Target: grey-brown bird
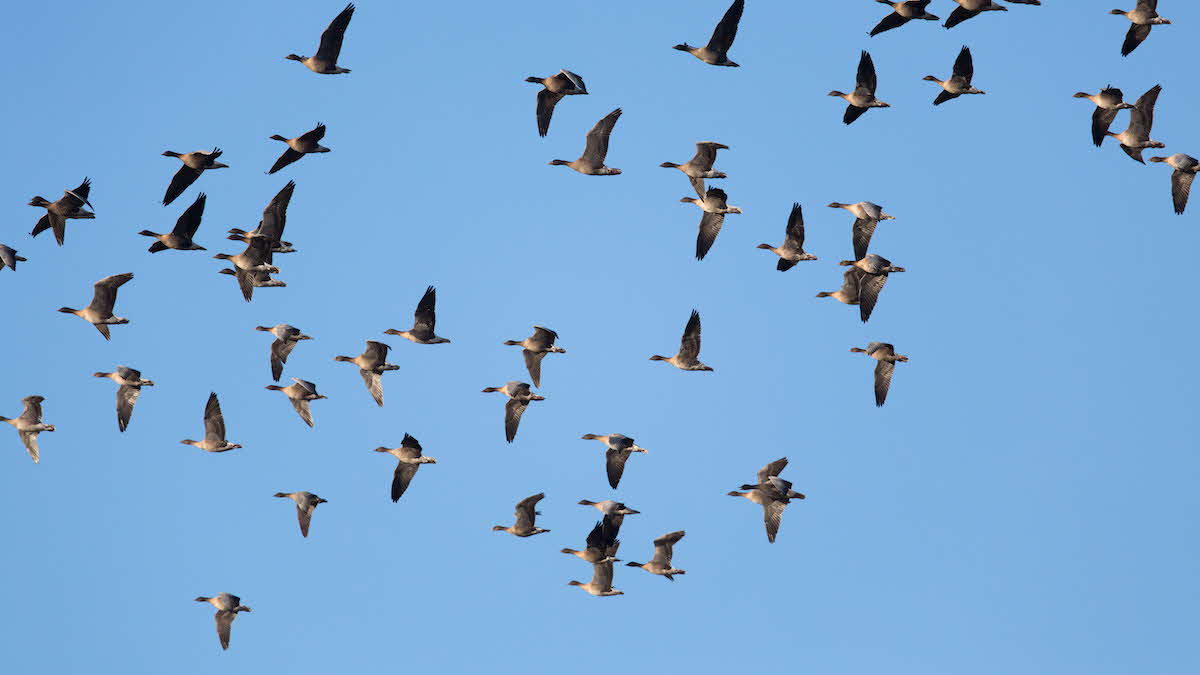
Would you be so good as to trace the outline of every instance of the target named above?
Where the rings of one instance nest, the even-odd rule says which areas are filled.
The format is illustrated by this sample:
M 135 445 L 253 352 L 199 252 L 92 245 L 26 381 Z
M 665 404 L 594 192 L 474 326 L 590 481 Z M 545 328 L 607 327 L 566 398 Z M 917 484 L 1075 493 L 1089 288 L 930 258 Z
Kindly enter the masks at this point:
M 164 206 L 169 205 L 200 177 L 203 172 L 223 168 L 229 168 L 226 164 L 216 161 L 223 153 L 218 147 L 209 152 L 197 151 L 183 154 L 168 150 L 162 153 L 163 156 L 177 158 L 182 162 L 183 166 L 176 172 L 167 188 L 162 202 Z
M 126 366 L 118 366 L 114 372 L 94 372 L 95 377 L 110 379 L 119 385 L 116 395 L 116 410 L 119 431 L 124 432 L 129 424 L 134 406 L 139 398 L 142 387 L 156 385 L 153 381 L 142 378 L 140 371 Z
M 231 624 L 239 612 L 252 612 L 250 607 L 242 605 L 240 597 L 223 592 L 214 597 L 201 596 L 194 599 L 198 602 L 205 602 L 214 606 L 217 610 L 215 614 L 216 628 L 220 644 L 223 649 L 228 649 L 230 641 Z
M 285 142 L 288 146 L 267 173 L 273 174 L 290 164 L 296 162 L 306 154 L 313 154 L 330 152 L 329 148 L 320 145 L 319 141 L 324 138 L 327 126 L 319 122 L 315 128 L 300 135 L 290 139 L 278 134 L 270 136 L 271 140 Z
M 393 502 L 397 502 L 405 492 L 418 470 L 421 464 L 437 464 L 437 459 L 422 454 L 423 450 L 418 440 L 406 433 L 399 448 L 376 447 L 375 452 L 390 454 L 398 460 L 391 486 L 391 498 Z
M 103 278 L 94 284 L 94 294 L 91 303 L 83 309 L 75 309 L 67 307 L 61 307 L 57 311 L 64 313 L 73 314 L 92 324 L 106 340 L 111 340 L 109 325 L 120 325 L 129 323 L 129 319 L 116 316 L 112 313 L 115 303 L 118 289 L 133 278 L 133 273 L 124 273 Z
M 545 493 L 538 493 L 522 500 L 517 503 L 515 509 L 515 523 L 510 526 L 499 525 L 493 526 L 492 531 L 502 531 L 523 538 L 551 531 L 536 526 L 536 516 L 541 515 L 541 511 L 536 511 L 536 504 L 545 497 Z
M 544 401 L 545 397 L 531 393 L 530 384 L 511 381 L 500 387 L 488 387 L 482 390 L 483 393 L 499 392 L 508 397 L 505 409 L 505 433 L 507 442 L 513 443 L 521 418 L 531 401 Z
M 48 212 L 39 219 L 31 233 L 35 237 L 47 229 L 52 229 L 58 246 L 62 246 L 65 241 L 66 219 L 94 219 L 96 214 L 83 208 L 84 205 L 91 206 L 89 199 L 91 183 L 89 178 L 85 178 L 82 183 L 72 190 L 65 190 L 63 197 L 56 201 L 52 202 L 41 196 L 34 196 L 27 205 L 43 208 Z
M 290 54 L 284 57 L 288 60 L 298 61 L 313 72 L 319 74 L 340 74 L 351 73 L 350 69 L 340 67 L 337 63 L 343 43 L 345 32 L 352 18 L 355 8 L 354 4 L 350 3 L 335 17 L 321 35 L 318 50 L 314 56 L 303 56 L 295 54 Z
M 317 506 L 328 501 L 312 493 L 306 491 L 290 492 L 291 493 L 279 492 L 275 493 L 273 497 L 293 499 L 296 507 L 299 525 L 302 536 L 307 538 L 313 513 Z
M 147 249 L 151 253 L 156 253 L 167 249 L 182 250 L 208 250 L 194 242 L 195 235 L 201 222 L 206 202 L 206 194 L 201 192 L 193 203 L 181 214 L 171 232 L 163 234 L 156 233 L 149 230 L 142 230 L 139 235 L 152 237 L 157 240 Z
M 5 422 L 12 426 L 16 429 L 23 444 L 34 463 L 40 463 L 40 452 L 38 442 L 38 436 L 42 431 L 52 432 L 56 430 L 54 425 L 44 423 L 42 417 L 42 410 L 41 403 L 46 399 L 38 394 L 22 398 L 23 412 L 16 418 L 9 418 L 0 416 L 0 422 Z

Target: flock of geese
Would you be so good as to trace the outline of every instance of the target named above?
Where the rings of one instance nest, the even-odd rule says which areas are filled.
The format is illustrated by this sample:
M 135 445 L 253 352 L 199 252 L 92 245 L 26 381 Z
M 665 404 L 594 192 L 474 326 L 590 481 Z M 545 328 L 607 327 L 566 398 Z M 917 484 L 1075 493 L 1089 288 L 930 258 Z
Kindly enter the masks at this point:
M 246 245 L 240 254 L 217 253 L 214 257 L 229 264 L 217 272 L 235 277 L 247 303 L 257 288 L 285 287 L 273 256 L 296 251 L 283 237 L 288 205 L 297 185 L 289 181 L 268 203 L 256 230 L 228 229 L 227 239 Z M 858 307 L 861 321 L 867 323 L 890 274 L 906 270 L 868 250 L 878 223 L 895 218 L 876 203 L 828 203 L 851 214 L 851 259 L 838 262 L 846 268 L 841 288 L 816 294 Z M 1142 150 L 1165 146 L 1149 137 L 1160 86 L 1153 87 L 1131 104 L 1125 103 L 1121 90 L 1108 86 L 1095 94 L 1075 93 L 1095 104 L 1090 132 L 1095 146 L 1112 136 L 1130 157 L 1143 164 Z M 695 247 L 695 259 L 703 261 L 714 245 L 726 215 L 743 213 L 722 189 L 705 184 L 728 176 L 714 168 L 719 151 L 729 147 L 716 141 L 700 141 L 687 163 L 662 162 L 661 167 L 681 170 L 695 193 L 679 199 L 702 210 Z M 619 501 L 584 501 L 578 503 L 601 511 L 581 550 L 561 549 L 591 565 L 592 580 L 569 582 L 594 596 L 622 595 L 612 584 L 623 519 L 640 512 Z M 533 392 L 541 386 L 542 362 L 548 354 L 564 354 L 555 331 L 536 324 L 530 336 L 502 344 L 520 347 L 531 383 L 513 381 L 481 391 L 505 395 L 504 438 L 513 443 L 526 408 L 545 397 Z M 728 493 L 762 506 L 767 540 L 775 541 L 785 507 L 794 499 L 804 499 L 781 474 L 788 462 L 781 457 L 758 470 L 755 481 Z M 31 236 L 50 229 L 60 247 L 65 243 L 67 220 L 96 218 L 89 201 L 91 181 L 86 178 L 55 202 L 36 195 L 28 205 L 45 209 Z M 610 138 L 623 110 L 617 108 L 600 119 L 586 135 L 583 153 L 575 160 L 554 159 L 548 163 L 591 176 L 616 176 L 623 172 L 606 164 Z M 107 341 L 111 326 L 131 323 L 114 313 L 119 289 L 135 277 L 131 272 L 107 276 L 94 284 L 92 301 L 83 309 L 59 308 L 92 324 Z M 537 92 L 535 114 L 538 135 L 547 136 L 556 105 L 566 96 L 590 94 L 581 76 L 563 69 L 553 76 L 525 78 L 543 88 Z M 356 7 L 350 3 L 328 25 L 313 56 L 287 55 L 316 74 L 331 75 L 351 73 L 338 64 L 343 39 Z M 207 250 L 196 242 L 207 196 L 200 191 L 167 234 L 144 230 L 138 234 L 155 239 L 148 252 Z M 704 46 L 674 45 L 708 65 L 738 67 L 729 57 L 745 2 L 734 0 Z M 162 153 L 182 162 L 165 190 L 162 205 L 171 205 L 207 171 L 226 168 L 219 147 L 208 151 Z M 862 51 L 853 91 L 829 93 L 846 101 L 843 123 L 850 125 L 870 109 L 891 107 L 876 96 L 877 78 L 870 53 Z M 387 362 L 390 346 L 377 340 L 368 340 L 359 356 L 336 355 L 335 361 L 354 364 L 376 405 L 384 406 L 382 375 L 399 367 Z M 802 206 L 794 202 L 786 220 L 783 243 L 757 245 L 775 254 L 780 272 L 818 257 L 804 250 L 805 230 Z M 437 464 L 407 432 L 398 448 L 374 448 L 397 459 L 389 496 L 398 502 L 423 464 Z M 125 432 L 143 387 L 156 386 L 136 369 L 123 366 L 93 375 L 116 383 L 117 429 Z M 423 345 L 449 344 L 451 340 L 436 333 L 436 289 L 430 285 L 417 302 L 411 329 L 384 332 Z M 19 417 L 0 419 L 14 427 L 34 463 L 40 461 L 38 435 L 56 429 L 43 421 L 42 395 L 25 396 Z M 940 105 L 964 95 L 984 95 L 973 83 L 974 65 L 970 49 L 963 46 L 947 79 L 924 76 L 941 88 L 932 105 Z M 204 405 L 202 440 L 185 439 L 180 442 L 215 454 L 243 447 L 229 440 L 217 393 L 212 392 Z M 610 486 L 616 490 L 631 455 L 648 451 L 625 434 L 588 434 L 581 436 L 605 446 L 605 472 Z M 875 359 L 873 397 L 878 407 L 886 402 L 896 363 L 909 361 L 889 343 L 875 342 L 849 350 Z M 650 356 L 685 371 L 713 371 L 700 360 L 701 316 L 692 309 L 674 356 Z M 255 326 L 273 337 L 267 356 L 273 381 L 279 382 L 289 356 L 299 343 L 313 338 L 292 325 Z M 1132 22 L 1120 52 L 1128 56 L 1149 36 L 1152 26 L 1171 23 L 1157 14 L 1157 0 L 1139 0 L 1131 11 L 1112 10 Z M 288 146 L 266 173 L 274 174 L 308 155 L 330 152 L 321 143 L 327 126 L 321 125 L 290 139 L 278 134 L 269 137 Z M 1173 209 L 1182 215 L 1200 161 L 1183 153 L 1149 159 L 1172 166 Z M 670 580 L 686 572 L 673 566 L 674 548 L 686 535 L 682 529 L 655 538 L 649 563 L 625 563 Z M 879 1 L 892 9 L 870 32 L 871 37 L 901 27 L 913 20 L 940 20 L 927 11 L 932 0 Z M 313 382 L 293 377 L 290 385 L 269 384 L 266 389 L 283 393 L 305 425 L 314 426 L 311 403 L 324 399 Z M 222 648 L 228 648 L 231 626 L 238 613 L 251 611 L 236 595 L 221 593 L 194 598 L 215 607 L 217 632 Z M 550 532 L 536 525 L 538 503 L 546 495 L 539 493 L 516 502 L 513 525 L 497 525 L 492 529 L 524 538 Z M 295 503 L 301 535 L 307 537 L 316 507 L 328 501 L 315 494 L 301 491 L 274 493 Z M 948 29 L 984 13 L 1008 9 L 994 0 L 954 0 L 958 5 L 943 25 Z M 0 243 L 0 269 L 28 261 L 14 249 Z M 1130 110 L 1127 130 L 1116 134 L 1109 130 L 1120 110 Z M 1040 5 L 1040 0 L 1006 0 L 1012 4 Z

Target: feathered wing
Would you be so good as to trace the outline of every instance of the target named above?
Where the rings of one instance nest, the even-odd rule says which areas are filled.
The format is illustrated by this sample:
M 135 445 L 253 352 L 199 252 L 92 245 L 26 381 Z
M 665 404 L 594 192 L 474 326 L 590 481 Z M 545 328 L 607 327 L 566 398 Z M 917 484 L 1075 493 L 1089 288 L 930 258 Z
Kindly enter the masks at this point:
M 225 442 L 226 430 L 224 419 L 217 395 L 213 391 L 208 399 L 205 408 L 204 416 L 205 436 L 206 441 L 221 443 Z
M 764 522 L 768 540 L 770 543 L 774 543 L 781 523 L 781 518 L 786 505 L 783 501 L 769 500 L 763 503 L 764 518 Z
M 622 113 L 622 109 L 617 108 L 596 123 L 592 129 L 587 133 L 585 148 L 581 158 L 600 164 L 603 164 L 607 154 L 611 132 Z
M 537 93 L 536 117 L 539 135 L 543 137 L 547 135 L 554 110 L 556 105 L 565 95 L 556 93 L 547 89 L 543 89 Z
M 535 387 L 540 387 L 541 367 L 542 361 L 548 352 L 532 352 L 524 348 L 522 351 L 528 372 Z
M 331 22 L 322 34 L 316 56 L 320 59 L 335 63 L 340 55 L 345 33 L 356 7 L 351 3 L 346 6 Z
M 1121 52 L 1122 56 L 1127 56 L 1131 53 L 1143 42 L 1147 39 L 1150 34 L 1152 26 L 1148 24 L 1144 25 L 1132 24 L 1128 30 L 1122 45 Z
M 860 260 L 866 256 L 868 251 L 869 245 L 879 221 L 866 218 L 856 219 L 852 227 L 852 243 L 854 250 L 855 260 Z
M 883 406 L 886 400 L 895 367 L 894 362 L 887 360 L 879 360 L 876 365 L 874 371 L 874 388 L 875 400 L 877 407 Z
M 515 511 L 515 520 L 514 529 L 525 531 L 534 529 L 537 512 L 536 511 L 536 504 L 545 497 L 544 493 L 538 493 L 522 500 L 516 504 Z
M 860 318 L 865 323 L 870 317 L 877 302 L 879 295 L 887 281 L 887 274 L 865 274 L 860 278 L 859 289 L 859 296 Z
M 521 418 L 528 406 L 528 401 L 520 399 L 511 399 L 506 403 L 505 410 L 505 425 L 506 439 L 510 444 L 514 441 Z
M 1194 173 L 1175 170 L 1172 175 L 1172 196 L 1174 208 L 1176 214 L 1183 214 L 1185 210 L 1190 193 L 1191 186 L 1195 177 Z
M 198 179 L 202 171 L 190 168 L 186 165 L 182 165 L 179 170 L 175 173 L 165 192 L 162 202 L 165 207 L 170 204 Z
M 848 105 L 843 116 L 843 120 L 844 124 L 849 125 L 851 124 L 864 114 L 869 108 L 862 108 L 852 105 Z
M 117 390 L 116 399 L 116 405 L 118 425 L 121 432 L 125 431 L 130 421 L 133 409 L 139 397 L 141 388 L 140 386 L 121 385 Z
M 1091 129 L 1093 142 L 1098 147 L 1100 147 L 1119 111 L 1116 109 L 1109 109 L 1096 107 L 1093 113 Z
M 960 95 L 943 90 L 938 94 L 933 103 L 934 106 L 940 105 L 948 101 L 958 98 Z
M 788 459 L 784 457 L 768 464 L 758 471 L 756 475 L 757 484 L 762 484 L 768 482 L 771 477 L 778 476 L 786 467 L 788 463 Z
M 200 226 L 206 202 L 206 194 L 201 192 L 193 203 L 179 217 L 173 230 L 173 234 L 184 237 L 188 239 L 192 239 Z
M 700 316 L 697 310 L 693 310 L 686 325 L 682 337 L 678 355 L 682 360 L 689 361 L 697 359 L 701 348 L 701 323 Z
M 228 649 L 230 641 L 231 625 L 236 616 L 236 611 L 222 609 L 217 611 L 215 615 L 216 629 L 222 649 Z
M 29 432 L 23 431 L 18 433 L 23 444 L 34 463 L 40 463 L 40 452 L 38 442 L 38 432 Z
M 606 452 L 606 471 L 609 484 L 614 489 L 616 489 L 623 474 L 626 462 L 631 454 L 628 450 L 622 450 L 609 448 Z
M 316 505 L 310 501 L 305 506 L 301 506 L 298 502 L 296 506 L 299 526 L 303 537 L 307 538 L 312 516 Z
M 708 48 L 722 53 L 727 52 L 736 38 L 738 27 L 744 8 L 744 0 L 735 0 L 730 6 L 716 26 L 708 44 Z
M 384 402 L 381 378 L 381 374 L 370 370 L 360 369 L 360 374 L 366 387 L 378 406 L 383 406 Z
M 274 381 L 278 382 L 281 376 L 284 365 L 288 357 L 297 344 L 295 340 L 287 340 L 277 339 L 271 343 L 270 352 L 270 365 L 272 374 Z
M 435 333 L 436 319 L 436 289 L 432 286 L 428 286 L 425 292 L 420 300 L 414 313 L 414 327 L 412 332 L 419 334 L 427 333 L 431 336 Z
M 397 502 L 405 492 L 419 468 L 419 464 L 404 462 L 398 462 L 394 475 L 391 487 L 391 498 L 393 502 Z
M 288 146 L 268 171 L 268 174 L 273 174 L 292 163 L 303 157 L 303 153 L 297 152 Z
M 960 6 L 955 9 L 950 15 L 944 25 L 947 29 L 952 28 L 965 21 L 978 15 L 981 12 L 973 10 L 968 10 Z
M 886 31 L 902 26 L 907 23 L 909 19 L 893 12 L 885 17 L 868 33 L 872 37 Z
M 695 254 L 697 260 L 703 260 L 715 242 L 715 240 L 722 228 L 726 214 L 703 212 L 698 231 Z
M 871 55 L 865 51 L 861 51 L 860 60 L 857 70 L 856 77 L 857 86 L 865 89 L 872 94 L 876 93 L 877 81 L 876 72 Z

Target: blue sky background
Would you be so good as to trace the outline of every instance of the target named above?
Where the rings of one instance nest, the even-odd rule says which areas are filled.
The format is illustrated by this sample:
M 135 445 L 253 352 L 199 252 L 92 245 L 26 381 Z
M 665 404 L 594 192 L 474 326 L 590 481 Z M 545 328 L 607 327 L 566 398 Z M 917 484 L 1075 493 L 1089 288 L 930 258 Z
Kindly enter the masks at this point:
M 1200 5 L 1163 1 L 1164 26 L 1126 60 L 1118 52 L 1129 22 L 1106 14 L 1112 3 L 1056 1 L 976 18 L 951 31 L 923 22 L 868 39 L 886 7 L 864 0 L 822 6 L 750 0 L 732 54 L 742 69 L 711 68 L 669 47 L 706 41 L 726 1 L 457 3 L 360 3 L 341 56 L 351 76 L 319 77 L 282 56 L 312 53 L 338 2 L 24 3 L 9 10 L 5 154 L 2 240 L 30 260 L 0 278 L 8 316 L 0 413 L 15 417 L 21 397 L 39 392 L 56 433 L 42 435 L 42 464 L 32 465 L 13 431 L 1 429 L 5 669 L 15 672 L 374 672 L 397 668 L 443 672 L 714 672 L 769 662 L 811 673 L 1194 673 L 1198 562 L 1196 379 L 1189 346 L 1198 326 L 1188 304 L 1199 203 L 1183 218 L 1171 214 L 1168 168 L 1136 165 L 1113 145 L 1091 147 L 1088 103 L 1069 96 L 1113 83 L 1130 99 L 1162 83 L 1154 135 L 1172 152 L 1200 153 L 1193 51 Z M 674 562 L 689 572 L 673 584 L 630 567 L 616 570 L 623 597 L 597 599 L 565 585 L 591 569 L 557 549 L 580 546 L 597 513 L 574 502 L 612 497 L 643 511 L 625 522 L 621 558 L 646 561 L 654 536 L 685 528 Z M 287 289 L 261 289 L 247 305 L 212 253 L 240 251 L 223 230 L 254 225 L 270 197 L 290 178 L 297 182 L 286 235 L 301 252 L 277 258 Z M 872 248 L 910 271 L 892 278 L 867 326 L 853 308 L 812 296 L 839 287 L 852 217 L 824 204 L 874 200 L 898 218 L 881 225 Z M 679 202 L 689 184 L 661 161 L 684 162 L 703 138 L 729 144 L 718 160 L 732 204 L 739 205 L 704 263 L 692 259 L 699 210 Z M 546 358 L 542 391 L 511 447 L 503 441 L 501 396 L 478 391 L 526 376 L 519 350 L 499 343 L 525 337 L 534 323 L 556 328 L 568 353 Z M 284 373 L 315 381 L 323 393 L 310 431 L 269 383 L 268 337 L 252 327 L 288 321 L 317 338 L 296 348 Z M 789 506 L 776 544 L 765 542 L 759 506 L 723 495 L 780 455 L 807 501 Z M 53 199 L 91 175 L 97 220 L 69 222 L 66 247 L 27 234 L 41 213 L 24 205 L 36 193 Z M 586 177 L 545 162 L 578 157 L 586 130 L 616 106 L 624 107 L 608 155 L 622 177 Z M 873 53 L 886 110 L 873 110 L 847 129 L 829 89 L 849 89 L 861 48 Z M 533 76 L 565 67 L 583 75 L 592 94 L 562 101 L 546 140 L 536 137 Z M 96 279 L 129 270 L 137 277 L 120 291 L 112 343 L 56 307 L 86 305 Z M 167 230 L 200 189 L 209 197 L 198 240 L 209 252 L 148 254 L 140 229 Z M 384 339 L 401 370 L 384 376 L 387 407 L 375 407 L 354 368 L 331 357 L 361 352 L 364 339 Z M 179 162 L 158 155 L 219 146 L 230 169 L 207 174 L 169 208 L 158 203 Z M 779 243 L 791 202 L 804 204 L 812 261 L 781 275 L 759 242 Z M 371 448 L 396 445 L 411 432 L 440 463 L 423 467 L 399 505 L 387 499 L 394 461 Z M 116 431 L 113 384 L 90 374 L 130 364 L 160 385 L 144 392 L 125 435 Z M 886 408 L 872 405 L 870 361 L 847 348 L 887 340 L 913 359 L 898 368 Z M 945 78 L 961 45 L 972 47 L 980 95 L 933 108 L 929 73 Z M 631 434 L 652 452 L 632 458 L 618 492 L 606 487 L 600 444 L 577 439 L 587 432 Z M 438 286 L 438 331 L 455 342 L 426 348 L 381 333 L 406 327 L 427 284 Z M 198 435 L 208 391 L 219 391 L 235 452 L 212 456 L 177 442 Z M 703 313 L 705 373 L 681 373 L 647 357 L 673 353 L 691 308 Z M 330 154 L 307 157 L 274 176 L 263 175 L 284 147 L 267 136 L 293 136 L 325 121 Z M 255 610 L 236 621 L 229 653 L 217 646 L 210 609 L 191 599 L 233 591 Z M 524 541 L 489 529 L 510 522 L 515 501 L 541 490 L 544 535 Z M 326 498 L 305 541 L 279 491 L 310 490 Z M 930 9 L 945 18 L 955 5 L 939 0 Z

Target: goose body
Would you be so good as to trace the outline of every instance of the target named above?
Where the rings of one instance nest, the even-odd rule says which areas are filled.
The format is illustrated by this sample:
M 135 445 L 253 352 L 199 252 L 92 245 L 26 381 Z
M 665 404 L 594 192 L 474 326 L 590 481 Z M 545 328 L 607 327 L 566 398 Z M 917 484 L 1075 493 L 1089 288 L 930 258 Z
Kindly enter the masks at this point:
M 115 303 L 118 289 L 133 278 L 133 273 L 123 273 L 104 278 L 94 283 L 94 294 L 91 303 L 83 309 L 73 309 L 65 306 L 57 310 L 62 313 L 74 314 L 95 326 L 102 336 L 107 340 L 111 339 L 108 325 L 120 325 L 129 323 L 128 319 L 116 316 L 112 313 Z
M 675 45 L 673 49 L 687 52 L 707 64 L 719 66 L 736 67 L 740 65 L 728 59 L 728 53 L 736 36 L 740 20 L 744 10 L 744 0 L 734 0 L 716 26 L 707 44 L 702 47 L 695 47 L 685 43 Z
M 497 525 L 492 528 L 493 531 L 502 531 L 523 538 L 551 531 L 536 526 L 536 516 L 541 514 L 536 509 L 537 503 L 545 497 L 545 493 L 538 493 L 522 500 L 517 503 L 515 509 L 515 522 L 512 526 Z
M 511 340 L 502 343 L 507 346 L 521 346 L 524 360 L 534 386 L 540 388 L 541 362 L 548 353 L 565 353 L 566 349 L 554 345 L 559 335 L 554 331 L 544 327 L 535 325 L 533 334 L 521 341 Z
M 223 592 L 214 597 L 208 597 L 202 596 L 195 598 L 195 602 L 207 602 L 217 609 L 215 616 L 217 634 L 222 649 L 228 649 L 230 641 L 231 624 L 239 612 L 252 612 L 251 608 L 241 604 L 241 599 L 237 596 Z
M 114 372 L 96 372 L 93 376 L 109 379 L 119 385 L 116 395 L 116 404 L 117 418 L 119 431 L 124 432 L 130 422 L 133 409 L 140 395 L 141 387 L 154 386 L 153 381 L 142 378 L 140 371 L 123 366 L 118 366 Z
M 874 373 L 874 394 L 877 407 L 883 406 L 886 400 L 894 372 L 895 363 L 908 361 L 909 357 L 896 353 L 893 345 L 886 343 L 871 342 L 865 349 L 855 347 L 851 348 L 850 352 L 864 353 L 877 361 Z
M 831 91 L 828 95 L 841 98 L 846 101 L 848 105 L 844 113 L 843 120 L 844 124 L 850 125 L 871 108 L 890 108 L 890 104 L 876 98 L 877 80 L 876 72 L 871 55 L 867 51 L 862 51 L 856 74 L 856 88 L 850 93 L 846 93 L 836 90 Z
M 449 339 L 437 336 L 435 332 L 436 322 L 436 290 L 434 286 L 428 286 L 425 292 L 420 300 L 414 313 L 414 322 L 412 330 L 387 329 L 384 334 L 399 336 L 417 344 L 439 344 L 450 343 Z
M 1200 168 L 1200 161 L 1193 157 L 1182 153 L 1177 153 L 1166 157 L 1151 157 L 1149 161 L 1157 163 L 1165 163 L 1174 169 L 1171 179 L 1171 188 L 1173 205 L 1176 214 L 1184 214 L 1193 181 Z
M 536 118 L 539 136 L 545 137 L 548 133 L 551 120 L 555 107 L 562 98 L 569 95 L 587 95 L 588 92 L 582 78 L 574 73 L 563 69 L 553 76 L 542 78 L 534 76 L 527 77 L 525 81 L 542 85 L 542 89 L 538 93 L 536 103 Z
M 723 190 L 713 187 L 709 187 L 701 198 L 694 198 L 687 196 L 680 199 L 680 203 L 690 203 L 699 207 L 703 213 L 699 224 L 695 252 L 696 260 L 703 260 L 715 242 L 715 240 L 722 228 L 724 220 L 726 214 L 739 214 L 743 212 L 741 208 L 727 204 L 727 195 Z
M 653 361 L 665 361 L 678 369 L 690 371 L 712 371 L 713 369 L 698 360 L 701 344 L 701 322 L 699 312 L 693 309 L 683 333 L 679 350 L 676 355 L 669 357 L 654 355 L 649 358 Z
M 620 434 L 599 435 L 591 434 L 585 434 L 581 438 L 585 440 L 598 440 L 606 445 L 605 462 L 607 478 L 611 488 L 616 489 L 623 474 L 626 462 L 632 453 L 647 453 L 647 449 L 637 445 L 634 439 Z
M 286 143 L 288 147 L 276 161 L 267 173 L 273 174 L 290 164 L 296 162 L 306 154 L 315 154 L 331 152 L 329 148 L 320 145 L 319 141 L 325 136 L 327 126 L 319 122 L 315 128 L 297 137 L 289 139 L 278 134 L 272 135 L 270 139 Z
M 511 381 L 500 387 L 489 387 L 482 390 L 483 393 L 499 392 L 504 394 L 509 399 L 505 408 L 505 429 L 506 439 L 510 444 L 514 441 L 521 418 L 530 402 L 546 400 L 543 396 L 532 394 L 530 384 Z
M 417 439 L 406 433 L 399 448 L 376 447 L 375 452 L 390 454 L 398 460 L 397 465 L 394 472 L 390 495 L 393 502 L 397 502 L 406 491 L 419 468 L 423 464 L 437 464 L 436 458 L 423 455 L 423 450 Z
M 1103 139 L 1107 136 L 1112 123 L 1115 119 L 1119 110 L 1133 108 L 1134 106 L 1123 101 L 1123 92 L 1119 89 L 1108 86 L 1093 95 L 1086 92 L 1078 92 L 1073 95 L 1074 98 L 1082 98 L 1091 101 L 1096 106 L 1093 112 L 1091 130 L 1093 143 L 1099 148 L 1102 144 Z
M 350 69 L 339 66 L 337 62 L 342 48 L 345 32 L 351 20 L 356 7 L 351 3 L 346 6 L 331 22 L 321 35 L 317 53 L 311 56 L 305 56 L 294 54 L 286 55 L 286 59 L 300 62 L 311 71 L 318 74 L 342 74 L 351 73 Z
M 314 383 L 292 377 L 294 384 L 283 387 L 276 385 L 268 385 L 264 388 L 273 391 L 279 391 L 285 394 L 304 423 L 310 427 L 314 426 L 309 402 L 328 398 L 318 394 Z
M 705 179 L 723 179 L 728 176 L 724 173 L 713 169 L 718 149 L 729 149 L 726 145 L 711 141 L 696 142 L 696 151 L 693 157 L 687 162 L 683 164 L 676 164 L 668 161 L 659 165 L 663 168 L 674 168 L 679 170 L 687 176 L 697 196 L 701 198 L 705 197 Z
M 890 6 L 893 12 L 884 17 L 868 34 L 873 37 L 881 33 L 904 25 L 913 19 L 937 21 L 939 17 L 928 12 L 927 8 L 932 0 L 912 0 L 897 2 L 890 0 L 876 0 L 877 2 Z
M 147 249 L 152 253 L 170 249 L 177 250 L 208 250 L 194 242 L 194 236 L 200 225 L 206 202 L 206 194 L 201 192 L 193 203 L 181 215 L 177 220 L 175 227 L 169 233 L 161 234 L 146 230 L 139 232 L 140 235 L 154 238 L 158 240 Z
M 162 201 L 163 206 L 169 205 L 200 177 L 204 171 L 225 168 L 229 166 L 216 160 L 223 154 L 219 148 L 215 148 L 211 151 L 197 151 L 183 154 L 168 150 L 163 152 L 163 156 L 177 158 L 182 162 L 182 166 L 177 170 L 167 188 Z
M 307 539 L 313 513 L 318 505 L 328 501 L 312 493 L 304 491 L 290 493 L 280 492 L 273 494 L 277 498 L 291 498 L 296 505 L 299 527 L 303 537 Z
M 622 173 L 620 169 L 612 168 L 605 165 L 611 134 L 616 123 L 622 113 L 621 109 L 617 108 L 596 123 L 586 136 L 584 151 L 578 159 L 571 161 L 556 159 L 551 161 L 548 165 L 561 166 L 566 166 L 579 173 L 587 175 L 618 175 Z
M 1129 27 L 1122 45 L 1121 52 L 1122 56 L 1128 56 L 1149 37 L 1153 25 L 1164 25 L 1171 24 L 1170 20 L 1160 16 L 1157 11 L 1158 0 L 1137 0 L 1135 8 L 1128 11 L 1117 9 L 1111 10 L 1110 14 L 1124 16 L 1133 24 Z
M 56 201 L 52 202 L 41 196 L 34 196 L 28 204 L 30 206 L 44 208 L 47 213 L 40 218 L 31 232 L 31 236 L 36 236 L 47 229 L 51 229 L 59 246 L 63 245 L 65 240 L 66 219 L 95 219 L 95 213 L 82 208 L 86 205 L 91 206 L 88 200 L 90 193 L 90 179 L 86 177 L 79 186 L 71 190 L 65 190 L 63 196 Z
M 190 445 L 209 452 L 224 452 L 242 447 L 241 445 L 227 441 L 225 423 L 216 392 L 211 392 L 206 404 L 203 418 L 205 431 L 205 435 L 202 441 L 188 439 L 180 440 L 181 444 Z
M 381 408 L 384 404 L 381 377 L 382 373 L 399 369 L 398 365 L 387 363 L 386 358 L 390 347 L 384 343 L 368 340 L 364 352 L 357 357 L 341 356 L 334 356 L 336 361 L 353 363 L 359 367 L 360 374 L 369 393 Z
M 46 399 L 38 394 L 22 398 L 23 408 L 22 413 L 16 418 L 0 417 L 0 422 L 5 422 L 15 428 L 26 450 L 35 464 L 40 462 L 40 451 L 38 443 L 38 436 L 42 431 L 55 432 L 55 425 L 43 423 L 41 403 Z
M 644 564 L 631 561 L 626 563 L 626 566 L 641 568 L 652 574 L 663 576 L 670 581 L 674 581 L 674 575 L 682 575 L 687 573 L 683 570 L 674 568 L 672 564 L 673 552 L 673 546 L 685 536 L 685 530 L 665 534 L 653 540 L 654 554 L 651 560 Z
M 756 248 L 773 251 L 778 257 L 777 270 L 786 271 L 792 268 L 799 262 L 817 260 L 816 256 L 805 252 L 803 247 L 805 238 L 805 233 L 802 210 L 799 203 L 793 203 L 786 227 L 784 243 L 777 247 L 765 243 L 761 244 Z

